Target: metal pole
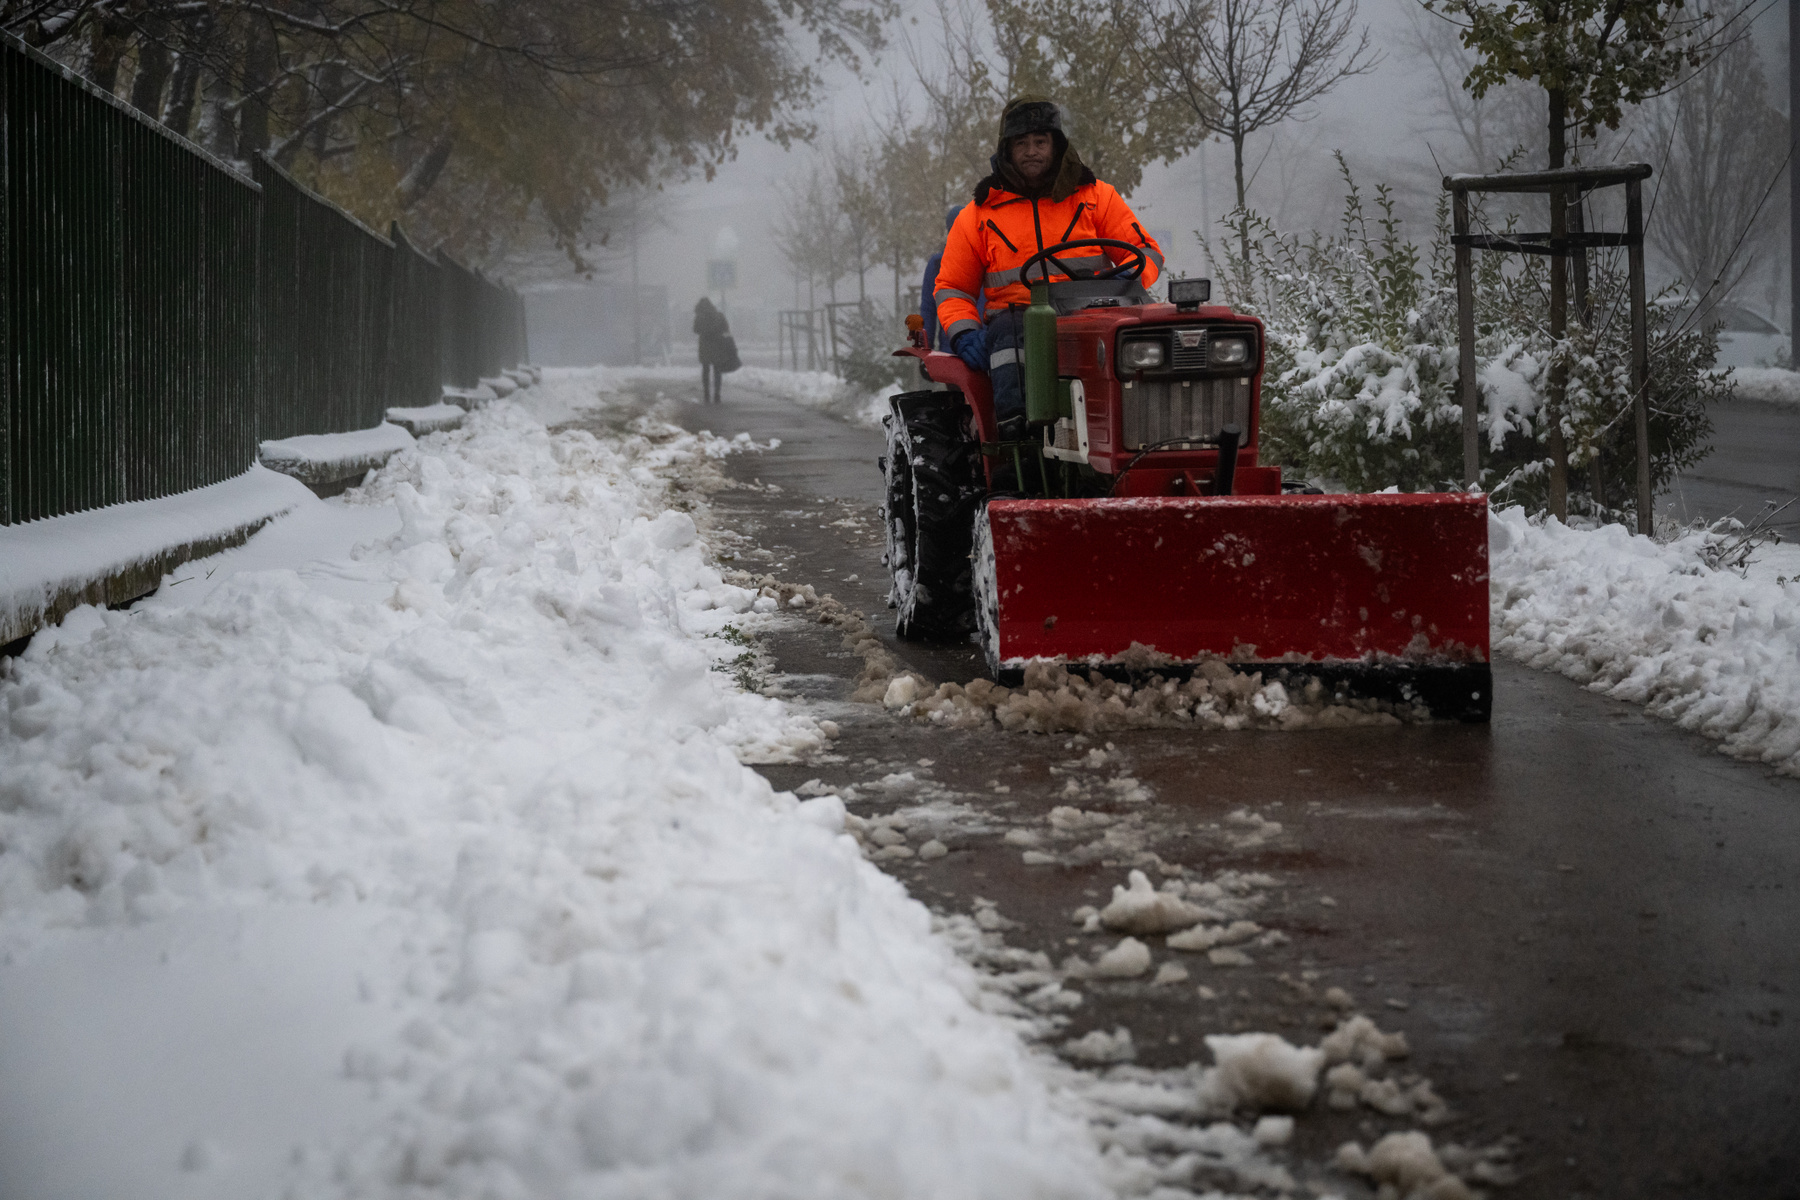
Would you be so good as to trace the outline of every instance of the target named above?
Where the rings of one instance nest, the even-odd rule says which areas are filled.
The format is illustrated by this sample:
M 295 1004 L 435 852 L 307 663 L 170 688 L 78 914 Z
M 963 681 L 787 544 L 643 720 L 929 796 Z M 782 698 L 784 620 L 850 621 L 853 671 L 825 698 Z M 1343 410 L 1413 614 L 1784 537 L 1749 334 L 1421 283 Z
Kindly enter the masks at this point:
M 1458 317 L 1459 368 L 1459 389 L 1461 393 L 1463 432 L 1463 480 L 1465 488 L 1473 488 L 1479 481 L 1479 437 L 1478 392 L 1475 361 L 1472 265 L 1472 248 L 1466 244 L 1456 244 L 1455 249 L 1455 269 Z M 1459 189 L 1453 192 L 1454 233 L 1461 238 L 1469 234 L 1468 192 Z
M 11 53 L 0 48 L 0 290 L 0 342 L 0 526 L 12 524 L 12 463 L 14 343 L 13 317 L 14 275 L 10 253 L 13 233 L 11 196 L 14 183 L 9 173 L 11 129 L 7 97 L 11 89 L 14 73 L 20 65 Z
M 638 227 L 640 215 L 634 203 L 631 215 L 632 222 L 630 254 L 631 276 L 631 297 L 633 340 L 632 365 L 639 365 L 642 361 L 641 304 L 639 262 L 639 234 Z
M 1788 170 L 1790 178 L 1790 355 L 1800 348 L 1800 162 L 1794 161 L 1800 154 L 1795 154 L 1790 159 Z M 1800 41 L 1795 35 L 1800 29 L 1800 0 L 1789 0 L 1788 10 L 1789 66 L 1789 113 L 1791 146 L 1800 146 L 1800 88 Z
M 1637 457 L 1637 522 L 1639 534 L 1647 536 L 1653 532 L 1653 502 L 1648 425 L 1648 395 L 1649 383 L 1641 181 L 1631 180 L 1626 183 L 1631 315 L 1631 362 Z

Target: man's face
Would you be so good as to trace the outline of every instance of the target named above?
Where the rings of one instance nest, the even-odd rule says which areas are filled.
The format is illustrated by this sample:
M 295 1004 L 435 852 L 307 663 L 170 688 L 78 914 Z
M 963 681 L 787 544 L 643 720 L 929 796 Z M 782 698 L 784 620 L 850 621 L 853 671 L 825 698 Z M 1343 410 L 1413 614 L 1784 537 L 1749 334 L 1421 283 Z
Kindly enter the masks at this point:
M 1041 182 L 1049 171 L 1054 157 L 1054 140 L 1049 132 L 1034 132 L 1018 136 L 1011 142 L 1010 155 L 1012 163 L 1027 182 L 1035 185 Z

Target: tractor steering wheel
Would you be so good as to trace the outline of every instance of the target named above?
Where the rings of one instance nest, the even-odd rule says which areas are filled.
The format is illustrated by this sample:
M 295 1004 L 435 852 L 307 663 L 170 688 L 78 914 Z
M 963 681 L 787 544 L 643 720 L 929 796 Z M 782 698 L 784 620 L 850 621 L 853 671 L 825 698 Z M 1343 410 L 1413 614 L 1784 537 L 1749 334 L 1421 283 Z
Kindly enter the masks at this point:
M 1086 238 L 1061 242 L 1045 248 L 1030 256 L 1019 268 L 1019 281 L 1031 286 L 1027 274 L 1032 267 L 1042 265 L 1043 283 L 1050 283 L 1051 266 L 1071 280 L 1118 279 L 1139 280 L 1150 262 L 1144 248 L 1121 240 L 1105 238 Z M 1101 270 L 1071 269 L 1057 258 L 1058 254 L 1085 247 L 1114 248 L 1127 251 L 1132 257 L 1107 269 Z

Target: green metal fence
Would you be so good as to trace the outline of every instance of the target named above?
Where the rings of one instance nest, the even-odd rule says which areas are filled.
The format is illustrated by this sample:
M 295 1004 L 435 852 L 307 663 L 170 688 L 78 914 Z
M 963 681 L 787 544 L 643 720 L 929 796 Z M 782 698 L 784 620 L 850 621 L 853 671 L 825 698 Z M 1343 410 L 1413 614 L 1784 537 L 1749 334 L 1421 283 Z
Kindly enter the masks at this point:
M 49 61 L 10 44 L 0 47 L 0 405 L 0 523 L 12 523 L 198 487 L 240 473 L 253 460 L 255 431 L 249 404 L 254 390 L 258 196 L 255 186 Z
M 263 271 L 261 392 L 258 411 L 259 433 L 264 439 L 368 428 L 380 423 L 390 401 L 387 390 L 394 246 L 330 203 L 316 198 L 274 165 L 259 159 L 254 168 L 262 192 L 261 264 Z
M 446 258 L 417 250 L 396 228 L 384 239 L 265 161 L 247 179 L 14 39 L 0 34 L 0 525 L 179 492 L 233 477 L 248 468 L 262 439 L 372 427 L 389 407 L 435 404 L 445 383 L 468 387 L 526 359 L 524 309 L 518 294 Z

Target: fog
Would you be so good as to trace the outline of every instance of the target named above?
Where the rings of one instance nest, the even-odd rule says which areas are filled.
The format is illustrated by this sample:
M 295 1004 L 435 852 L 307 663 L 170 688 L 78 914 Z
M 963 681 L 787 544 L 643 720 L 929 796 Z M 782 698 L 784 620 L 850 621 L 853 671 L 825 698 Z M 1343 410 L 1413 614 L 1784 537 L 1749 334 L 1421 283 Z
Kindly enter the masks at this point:
M 531 271 L 533 351 L 543 362 L 629 361 L 634 340 L 647 361 L 658 357 L 665 314 L 676 362 L 691 359 L 690 310 L 701 294 L 722 303 L 749 355 L 772 364 L 778 312 L 810 304 L 770 237 L 772 224 L 782 210 L 781 182 L 807 169 L 812 155 L 833 139 L 851 143 L 870 127 L 892 95 L 917 93 L 907 56 L 896 42 L 857 74 L 834 69 L 814 117 L 820 132 L 814 143 L 785 150 L 755 133 L 739 138 L 736 156 L 708 180 L 697 178 L 665 186 L 644 201 L 653 215 L 636 237 L 640 303 L 635 329 L 630 318 L 630 234 L 616 232 L 592 253 L 594 273 L 585 279 L 565 264 Z M 1360 19 L 1370 27 L 1383 58 L 1370 73 L 1343 81 L 1310 115 L 1252 136 L 1246 154 L 1250 206 L 1290 234 L 1338 228 L 1345 188 L 1333 152 L 1339 152 L 1368 199 L 1378 184 L 1389 184 L 1409 238 L 1429 239 L 1444 172 L 1497 170 L 1499 158 L 1525 140 L 1520 166 L 1543 166 L 1542 92 L 1514 84 L 1515 96 L 1490 99 L 1485 140 L 1492 161 L 1480 161 L 1450 112 L 1445 77 L 1420 45 L 1443 22 L 1411 0 L 1362 0 Z M 1231 147 L 1217 139 L 1171 164 L 1152 163 L 1129 201 L 1164 245 L 1172 272 L 1211 274 L 1196 231 L 1222 232 L 1217 220 L 1233 208 Z M 1768 195 L 1780 216 L 1735 299 L 1787 326 L 1786 177 Z M 1786 7 L 1764 0 L 1746 27 L 1767 76 L 1770 104 L 1786 111 Z M 1634 109 L 1621 127 L 1585 149 L 1587 161 L 1659 161 L 1666 147 L 1650 145 L 1645 112 Z M 929 54 L 938 17 L 935 3 L 907 0 L 895 32 Z M 892 306 L 893 272 L 877 266 L 867 274 L 868 296 L 885 307 Z M 735 263 L 735 287 L 709 287 L 708 262 L 721 259 Z M 1652 285 L 1671 280 L 1674 269 L 1652 250 Z M 905 306 L 917 302 L 917 267 L 900 280 Z M 856 299 L 855 276 L 838 283 L 838 299 Z M 1645 195 L 1655 222 L 1656 178 Z M 1079 106 L 1080 96 L 1057 96 L 1064 105 Z M 564 294 L 574 287 L 601 289 L 599 293 Z M 643 288 L 666 287 L 666 301 Z M 1453 71 L 1448 91 L 1459 95 Z

